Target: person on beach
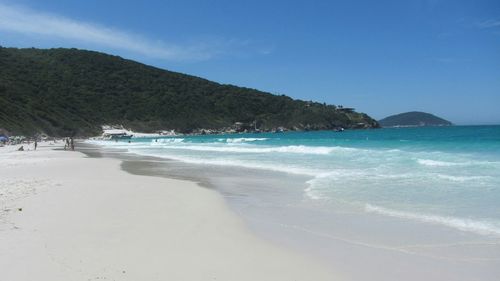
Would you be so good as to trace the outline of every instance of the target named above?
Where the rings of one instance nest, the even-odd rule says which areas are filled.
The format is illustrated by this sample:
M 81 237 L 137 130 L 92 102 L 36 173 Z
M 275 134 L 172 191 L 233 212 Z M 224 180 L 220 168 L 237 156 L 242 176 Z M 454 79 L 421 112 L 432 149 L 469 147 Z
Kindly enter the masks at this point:
M 37 143 L 38 145 L 37 140 L 38 139 L 35 139 L 34 144 L 34 150 L 38 149 L 37 148 Z
M 66 138 L 65 143 L 65 145 L 64 150 L 65 150 L 69 149 L 70 145 L 69 140 L 69 138 Z
M 73 137 L 70 138 L 71 150 L 74 151 L 74 142 Z

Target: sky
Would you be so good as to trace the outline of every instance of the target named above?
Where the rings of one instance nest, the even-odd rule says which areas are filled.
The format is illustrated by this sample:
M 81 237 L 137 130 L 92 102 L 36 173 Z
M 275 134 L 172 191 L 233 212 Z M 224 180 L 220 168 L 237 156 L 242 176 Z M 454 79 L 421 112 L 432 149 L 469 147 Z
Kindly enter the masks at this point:
M 139 0 L 88 0 L 84 1 L 60 0 L 0 0 L 0 45 L 6 47 L 35 47 L 39 48 L 68 47 L 101 51 L 162 68 L 198 76 L 221 83 L 249 87 L 276 94 L 283 94 L 296 98 L 352 107 L 377 119 L 407 111 L 423 111 L 432 113 L 458 124 L 500 124 L 500 0 L 481 0 L 333 1 L 293 1 L 185 0 L 181 1 Z

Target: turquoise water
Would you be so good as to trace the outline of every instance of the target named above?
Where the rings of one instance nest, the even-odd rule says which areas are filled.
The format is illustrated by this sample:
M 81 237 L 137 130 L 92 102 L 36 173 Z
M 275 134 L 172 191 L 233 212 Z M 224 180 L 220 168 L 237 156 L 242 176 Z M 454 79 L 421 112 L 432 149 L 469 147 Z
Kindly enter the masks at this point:
M 191 136 L 156 138 L 133 138 L 131 143 L 93 141 L 108 146 L 124 148 L 136 154 L 162 157 L 190 163 L 223 167 L 238 167 L 279 172 L 281 176 L 294 174 L 304 176 L 304 181 L 301 185 L 303 197 L 312 206 L 335 206 L 367 213 L 445 227 L 458 232 L 465 232 L 485 236 L 500 237 L 500 126 L 455 126 L 445 127 L 402 128 L 335 132 L 330 131 L 223 135 Z

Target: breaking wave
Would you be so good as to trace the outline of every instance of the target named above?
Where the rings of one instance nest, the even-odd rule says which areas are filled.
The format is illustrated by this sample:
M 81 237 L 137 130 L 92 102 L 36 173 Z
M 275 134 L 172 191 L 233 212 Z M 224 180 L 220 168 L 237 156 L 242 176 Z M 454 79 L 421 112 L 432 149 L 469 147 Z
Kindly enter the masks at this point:
M 335 151 L 339 149 L 335 147 L 317 147 L 300 145 L 284 146 L 273 147 L 243 146 L 219 146 L 197 145 L 180 145 L 178 146 L 165 146 L 166 149 L 189 150 L 199 151 L 218 152 L 247 153 L 285 153 L 304 154 L 327 155 Z
M 442 216 L 435 215 L 414 213 L 405 211 L 394 210 L 369 204 L 365 204 L 365 210 L 366 212 L 405 219 L 413 220 L 421 222 L 441 225 L 457 229 L 463 231 L 484 235 L 489 235 L 500 236 L 500 225 L 485 221 L 480 221 L 466 218 L 462 218 Z
M 441 161 L 426 159 L 417 159 L 417 162 L 422 165 L 427 166 L 437 167 L 441 167 L 458 166 L 463 164 L 461 163 L 449 162 Z
M 151 140 L 151 144 L 154 145 L 170 144 L 173 143 L 180 143 L 184 142 L 184 139 L 182 138 L 158 138 L 160 139 L 155 139 Z
M 242 143 L 247 142 L 264 141 L 269 139 L 267 138 L 220 138 L 217 140 L 221 142 L 232 143 Z

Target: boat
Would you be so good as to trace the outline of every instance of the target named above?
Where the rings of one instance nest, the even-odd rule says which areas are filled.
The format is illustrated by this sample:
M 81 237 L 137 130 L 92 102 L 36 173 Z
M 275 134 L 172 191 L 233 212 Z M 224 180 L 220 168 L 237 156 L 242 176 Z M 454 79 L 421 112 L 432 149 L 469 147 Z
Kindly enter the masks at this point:
M 113 140 L 129 140 L 134 136 L 129 134 L 123 133 L 119 133 L 121 134 L 114 134 L 110 136 L 110 139 Z
M 123 140 L 129 140 L 134 136 L 131 134 L 127 134 L 126 132 L 120 131 L 122 132 L 107 132 L 103 133 L 102 138 L 102 139 L 107 140 L 116 140 L 114 141 Z

